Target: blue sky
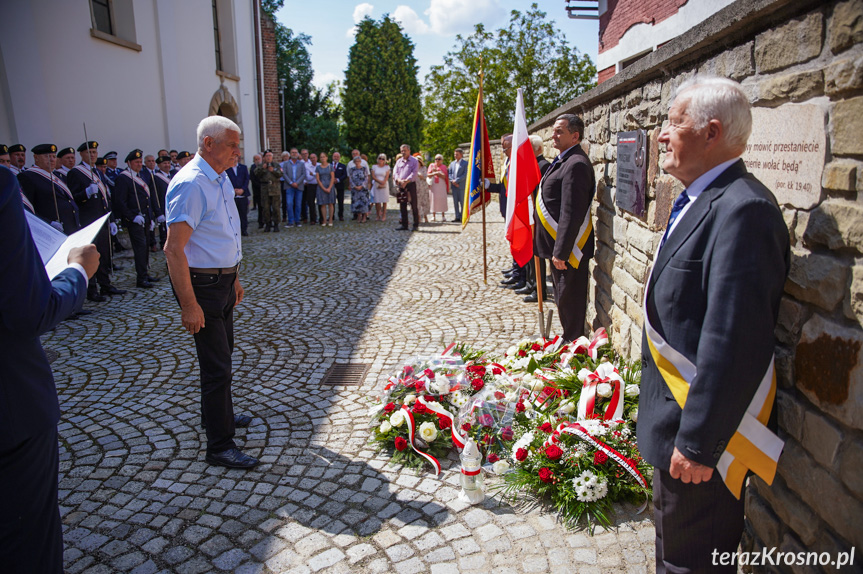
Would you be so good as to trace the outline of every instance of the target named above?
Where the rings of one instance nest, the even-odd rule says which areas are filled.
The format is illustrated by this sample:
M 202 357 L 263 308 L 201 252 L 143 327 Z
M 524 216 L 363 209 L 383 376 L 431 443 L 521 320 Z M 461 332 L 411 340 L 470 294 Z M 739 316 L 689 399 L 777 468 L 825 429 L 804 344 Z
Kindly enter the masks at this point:
M 366 15 L 378 20 L 387 13 L 397 19 L 415 44 L 415 53 L 420 68 L 419 79 L 422 83 L 431 66 L 442 63 L 444 55 L 454 47 L 456 34 L 470 35 L 476 23 L 484 23 L 488 29 L 494 30 L 506 26 L 511 10 L 527 11 L 532 3 L 528 0 L 393 0 L 333 1 L 287 0 L 276 16 L 279 21 L 296 32 L 307 33 L 312 39 L 310 50 L 315 75 L 314 84 L 322 86 L 333 80 L 343 80 L 350 48 L 353 43 L 352 27 Z M 548 14 L 548 18 L 554 20 L 569 42 L 595 62 L 597 53 L 598 22 L 594 20 L 574 20 L 567 17 L 564 0 L 537 0 L 538 7 Z

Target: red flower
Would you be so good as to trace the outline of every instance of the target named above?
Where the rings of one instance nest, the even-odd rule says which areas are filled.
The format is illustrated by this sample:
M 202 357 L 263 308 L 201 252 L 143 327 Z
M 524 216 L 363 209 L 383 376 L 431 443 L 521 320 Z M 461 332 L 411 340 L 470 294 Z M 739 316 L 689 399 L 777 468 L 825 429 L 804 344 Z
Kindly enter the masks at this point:
M 519 357 L 524 357 L 526 356 L 526 352 L 523 350 L 518 350 L 517 355 Z
M 492 464 L 496 462 L 500 459 L 498 455 L 494 453 L 490 453 L 487 458 L 487 461 Z
M 542 431 L 549 434 L 553 432 L 553 428 L 551 424 L 548 422 L 544 422 L 538 429 Z
M 417 382 L 416 380 L 415 386 L 417 393 L 423 393 L 425 392 L 425 388 L 426 386 L 424 381 L 422 381 L 418 380 Z
M 556 460 L 560 459 L 564 452 L 556 445 L 553 444 L 546 447 L 545 452 L 546 456 L 551 460 Z
M 437 398 L 435 396 L 431 395 L 427 395 L 423 398 L 427 401 L 425 402 L 436 402 L 437 400 Z
M 511 441 L 514 437 L 514 433 L 511 427 L 508 426 L 501 429 L 501 438 L 506 441 Z
M 466 432 L 470 432 L 472 428 L 470 424 L 468 423 L 464 423 L 462 426 L 462 430 Z
M 597 451 L 594 455 L 594 465 L 602 465 L 606 463 L 608 459 L 608 457 L 605 453 L 601 451 Z
M 524 405 L 523 401 L 518 401 L 515 408 L 516 412 L 520 413 L 525 411 L 526 409 L 525 405 Z
M 499 367 L 493 367 L 492 372 L 495 375 L 500 375 L 503 373 L 503 369 L 502 369 Z
M 465 368 L 469 373 L 475 376 L 481 376 L 485 375 L 486 371 L 485 367 L 481 365 L 472 365 Z
M 533 351 L 537 351 L 542 350 L 543 347 L 536 343 L 535 343 L 531 345 L 530 350 Z
M 484 434 L 482 442 L 483 442 L 487 444 L 491 444 L 493 441 L 493 437 L 489 434 Z
M 383 410 L 387 413 L 391 413 L 392 412 L 396 409 L 396 405 L 392 402 L 391 402 L 386 405 L 385 406 Z
M 517 461 L 521 462 L 525 460 L 526 459 L 528 455 L 528 451 L 524 448 L 519 448 L 516 452 L 515 457 Z
M 404 374 L 407 376 L 412 374 L 414 370 L 413 371 L 413 367 L 408 365 L 404 367 Z
M 494 417 L 490 414 L 486 413 L 478 417 L 478 421 L 482 426 L 490 428 L 494 425 Z
M 400 436 L 397 436 L 394 441 L 395 447 L 398 451 L 402 451 L 406 449 L 408 445 L 406 439 Z
M 414 414 L 420 415 L 427 414 L 431 411 L 427 407 L 421 403 L 417 402 L 418 403 L 415 403 L 412 410 Z
M 500 400 L 505 398 L 506 394 L 501 391 L 495 391 L 494 395 L 496 399 Z
M 435 373 L 430 369 L 425 369 L 424 371 L 424 375 L 430 379 L 434 379 L 435 377 Z
M 548 483 L 552 482 L 554 476 L 552 471 L 546 467 L 542 467 L 538 473 L 539 477 L 543 482 Z
M 484 386 L 484 381 L 480 378 L 476 378 L 471 381 L 471 385 L 475 392 L 481 390 Z
M 451 427 L 452 423 L 451 419 L 438 415 L 438 425 L 441 430 L 447 429 Z

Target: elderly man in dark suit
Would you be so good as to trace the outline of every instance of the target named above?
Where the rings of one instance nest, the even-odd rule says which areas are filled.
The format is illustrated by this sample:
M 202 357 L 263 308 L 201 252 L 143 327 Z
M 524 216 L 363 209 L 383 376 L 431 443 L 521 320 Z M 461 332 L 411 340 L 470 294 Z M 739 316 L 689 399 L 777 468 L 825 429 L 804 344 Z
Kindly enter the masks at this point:
M 584 121 L 574 114 L 563 114 L 558 117 L 553 127 L 552 141 L 559 153 L 546 171 L 537 194 L 535 218 L 536 222 L 535 251 L 537 256 L 551 260 L 551 272 L 555 299 L 565 339 L 571 341 L 584 334 L 588 283 L 588 261 L 593 255 L 595 242 L 590 210 L 595 191 L 595 176 L 590 161 L 581 146 L 584 130 Z
M 228 176 L 234 189 L 235 195 L 234 199 L 240 218 L 242 236 L 248 236 L 248 223 L 247 219 L 249 207 L 249 198 L 251 194 L 249 189 L 250 179 L 249 172 L 247 166 L 241 163 L 237 156 L 234 166 L 226 170 Z
M 57 574 L 62 572 L 63 547 L 58 502 L 58 480 L 59 458 L 57 425 L 60 415 L 57 393 L 50 367 L 38 338 L 83 306 L 87 284 L 99 265 L 99 254 L 94 245 L 73 249 L 68 256 L 69 267 L 59 273 L 53 280 L 49 280 L 26 221 L 18 181 L 9 169 L 0 166 L 0 234 L 4 248 L 0 253 L 0 275 L 11 282 L 0 293 L 0 384 L 0 534 L 0 570 L 7 572 L 46 573 Z
M 657 572 L 737 572 L 737 566 L 717 564 L 716 553 L 736 552 L 744 525 L 743 483 L 749 469 L 771 484 L 783 443 L 767 427 L 775 391 L 773 366 L 774 334 L 779 305 L 789 267 L 789 235 L 774 195 L 747 171 L 741 159 L 752 127 L 748 98 L 735 81 L 698 76 L 680 87 L 670 108 L 668 122 L 658 140 L 667 146 L 662 168 L 686 186 L 674 204 L 645 293 L 644 352 L 638 432 L 638 445 L 645 459 L 655 466 L 654 487 Z M 757 446 L 741 449 L 743 443 Z

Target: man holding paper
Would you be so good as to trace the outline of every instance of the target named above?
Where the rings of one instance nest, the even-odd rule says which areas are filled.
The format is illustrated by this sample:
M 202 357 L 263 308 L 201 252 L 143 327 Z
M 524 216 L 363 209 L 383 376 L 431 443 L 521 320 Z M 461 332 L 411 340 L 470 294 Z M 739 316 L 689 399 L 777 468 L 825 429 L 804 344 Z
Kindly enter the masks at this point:
M 3 570 L 11 572 L 62 573 L 62 533 L 58 503 L 58 478 L 59 458 L 57 425 L 60 415 L 56 389 L 50 367 L 38 338 L 80 308 L 86 293 L 88 279 L 93 276 L 99 264 L 99 254 L 94 245 L 73 248 L 68 255 L 68 267 L 49 280 L 26 221 L 18 181 L 9 169 L 0 166 L 0 236 L 5 249 L 0 252 L 0 277 L 9 278 L 10 284 L 0 291 L 0 357 L 0 467 L 0 562 Z

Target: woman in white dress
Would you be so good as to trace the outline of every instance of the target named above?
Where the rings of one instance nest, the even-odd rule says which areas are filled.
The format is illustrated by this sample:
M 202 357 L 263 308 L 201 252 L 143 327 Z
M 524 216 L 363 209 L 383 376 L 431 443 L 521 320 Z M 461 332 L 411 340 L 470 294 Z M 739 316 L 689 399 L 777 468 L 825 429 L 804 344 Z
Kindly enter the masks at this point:
M 427 179 L 427 169 L 421 154 L 417 153 L 414 157 L 418 160 L 419 165 L 417 175 L 417 192 L 419 216 L 423 218 L 423 222 L 428 223 L 428 216 L 430 209 L 430 194 Z
M 436 217 L 437 213 L 441 213 L 442 217 L 442 221 L 446 222 L 445 214 L 447 210 L 448 176 L 448 172 L 447 168 L 443 163 L 443 156 L 440 154 L 436 154 L 434 163 L 429 166 L 427 173 L 431 198 L 431 211 L 433 215 L 433 221 L 437 221 Z
M 377 159 L 377 165 L 372 166 L 371 176 L 372 178 L 372 200 L 375 205 L 377 221 L 385 221 L 387 204 L 389 199 L 389 188 L 388 181 L 390 168 L 387 164 L 387 159 L 385 154 L 380 154 Z

